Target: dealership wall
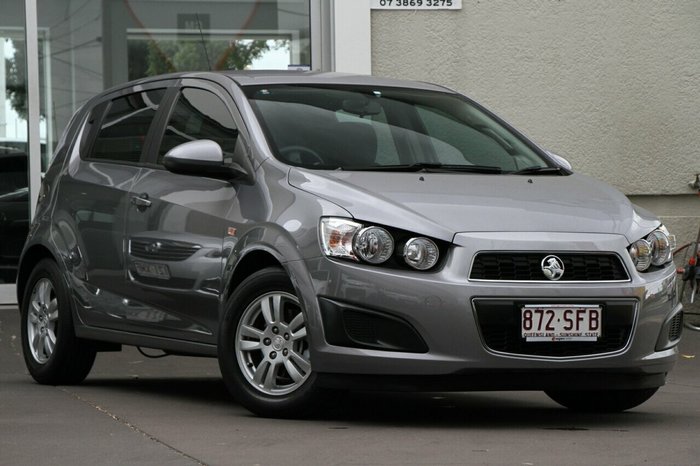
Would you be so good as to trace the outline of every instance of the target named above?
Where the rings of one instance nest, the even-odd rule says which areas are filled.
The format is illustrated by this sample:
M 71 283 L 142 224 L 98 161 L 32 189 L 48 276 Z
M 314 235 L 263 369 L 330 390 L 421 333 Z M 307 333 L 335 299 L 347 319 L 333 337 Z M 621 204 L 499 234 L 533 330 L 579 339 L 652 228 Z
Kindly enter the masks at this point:
M 696 0 L 661 2 L 624 0 L 488 0 L 462 0 L 463 10 L 421 11 L 371 11 L 372 73 L 378 75 L 439 82 L 466 94 L 490 108 L 546 148 L 567 158 L 577 172 L 597 177 L 619 188 L 637 203 L 659 214 L 681 241 L 695 235 L 700 224 L 700 197 L 687 185 L 700 170 L 700 2 Z

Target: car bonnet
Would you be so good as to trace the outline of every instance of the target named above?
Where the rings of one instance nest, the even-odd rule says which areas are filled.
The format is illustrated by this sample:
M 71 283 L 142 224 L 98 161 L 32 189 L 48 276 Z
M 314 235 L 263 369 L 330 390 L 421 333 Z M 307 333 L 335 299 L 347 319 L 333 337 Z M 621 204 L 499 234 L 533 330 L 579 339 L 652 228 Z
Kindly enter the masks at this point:
M 359 171 L 323 171 L 291 168 L 288 182 L 293 186 L 338 204 L 359 220 L 397 227 L 451 241 L 457 232 L 564 232 L 618 234 L 626 236 L 629 242 L 636 240 L 658 225 L 658 220 L 646 211 L 636 209 L 623 194 L 606 184 L 583 175 L 557 176 L 492 175 L 455 173 L 406 173 Z

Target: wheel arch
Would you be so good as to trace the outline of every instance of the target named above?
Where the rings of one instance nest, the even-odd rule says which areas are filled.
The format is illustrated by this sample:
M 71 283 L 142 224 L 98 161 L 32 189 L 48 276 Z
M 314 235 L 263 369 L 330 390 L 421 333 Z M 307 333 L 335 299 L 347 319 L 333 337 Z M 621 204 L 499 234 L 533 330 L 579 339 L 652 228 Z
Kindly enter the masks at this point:
M 255 249 L 244 254 L 237 262 L 230 277 L 227 281 L 224 296 L 226 301 L 243 280 L 252 274 L 260 270 L 270 267 L 279 267 L 283 269 L 288 273 L 281 260 L 270 251 L 263 249 Z
M 48 248 L 41 244 L 35 244 L 25 251 L 22 257 L 18 271 L 16 286 L 17 303 L 21 305 L 22 300 L 27 282 L 32 271 L 39 262 L 44 259 L 50 259 L 57 263 L 56 258 Z

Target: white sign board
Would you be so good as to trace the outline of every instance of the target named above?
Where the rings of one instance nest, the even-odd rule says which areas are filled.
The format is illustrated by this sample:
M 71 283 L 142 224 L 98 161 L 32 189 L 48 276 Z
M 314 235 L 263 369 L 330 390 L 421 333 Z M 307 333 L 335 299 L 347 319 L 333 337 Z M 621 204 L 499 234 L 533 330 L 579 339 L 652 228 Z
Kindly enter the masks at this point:
M 438 10 L 442 9 L 457 10 L 462 9 L 462 0 L 370 0 L 371 9 L 394 10 Z

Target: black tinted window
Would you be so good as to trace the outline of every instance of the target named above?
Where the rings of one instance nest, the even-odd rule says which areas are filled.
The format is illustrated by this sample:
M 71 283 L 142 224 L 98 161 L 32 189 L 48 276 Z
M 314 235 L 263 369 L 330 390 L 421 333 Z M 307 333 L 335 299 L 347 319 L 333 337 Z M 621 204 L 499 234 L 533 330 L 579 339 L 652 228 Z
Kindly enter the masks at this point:
M 164 156 L 170 149 L 185 142 L 203 139 L 213 140 L 221 146 L 225 159 L 230 158 L 236 148 L 237 134 L 236 125 L 230 112 L 225 103 L 213 93 L 201 89 L 191 88 L 185 88 L 181 93 L 166 128 L 159 152 L 158 163 L 161 163 Z
M 546 167 L 548 163 L 519 136 L 486 112 L 466 99 L 452 93 L 413 89 L 372 87 L 366 86 L 312 86 L 271 85 L 267 86 L 246 86 L 244 90 L 265 132 L 271 147 L 278 159 L 291 165 L 317 169 L 372 170 L 387 170 L 422 164 L 464 167 L 465 172 L 471 165 L 506 173 L 528 167 Z
M 138 162 L 140 158 L 149 128 L 165 93 L 165 89 L 160 89 L 133 94 L 118 98 L 112 101 L 103 120 L 92 151 L 91 158 L 128 162 Z
M 27 157 L 25 152 L 0 145 L 0 202 L 16 197 L 17 193 L 22 192 L 26 192 L 28 184 L 27 171 Z M 2 223 L 0 220 L 0 227 Z

